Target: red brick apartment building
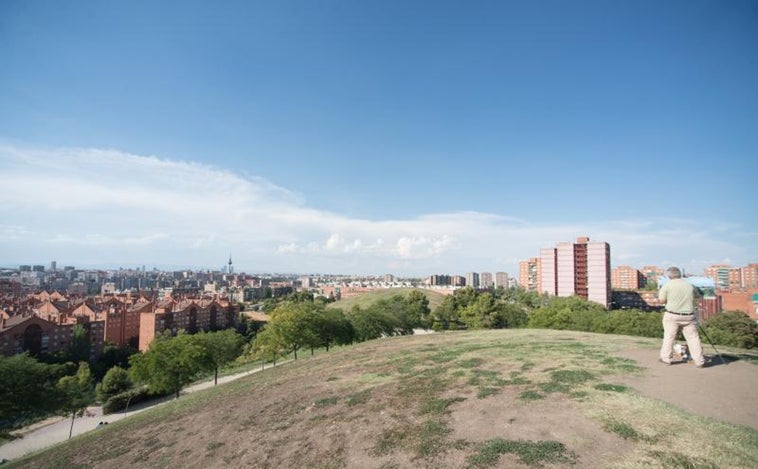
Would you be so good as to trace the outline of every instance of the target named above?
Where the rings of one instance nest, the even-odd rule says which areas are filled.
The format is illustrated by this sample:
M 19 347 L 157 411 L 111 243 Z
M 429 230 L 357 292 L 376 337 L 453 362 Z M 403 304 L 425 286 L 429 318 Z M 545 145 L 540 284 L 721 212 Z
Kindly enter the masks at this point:
M 725 264 L 719 264 L 713 265 L 705 269 L 705 276 L 713 279 L 717 290 L 728 291 L 741 291 L 758 288 L 758 264 L 753 263 L 746 266 L 733 268 Z
M 0 327 L 0 349 L 4 355 L 13 355 L 27 351 L 33 356 L 66 350 L 70 347 L 72 342 L 74 325 L 81 324 L 84 328 L 91 345 L 90 353 L 92 358 L 98 357 L 102 351 L 104 325 L 104 321 L 88 321 L 84 318 L 72 320 L 62 323 L 57 323 L 33 314 L 31 315 L 19 315 L 8 318 L 3 317 Z
M 195 332 L 222 329 L 234 326 L 237 322 L 237 309 L 233 304 L 214 299 L 210 300 L 203 300 L 187 299 L 179 301 L 170 298 L 151 305 L 149 310 L 143 310 L 140 315 L 139 349 L 144 352 L 157 335 L 167 330 L 174 334 L 183 329 L 191 334 Z
M 70 300 L 58 292 L 42 292 L 25 298 L 12 300 L 4 299 L 0 311 L 0 351 L 7 356 L 27 350 L 34 355 L 65 350 L 71 345 L 71 338 L 74 325 L 80 324 L 85 328 L 92 347 L 92 358 L 99 356 L 105 342 L 121 346 L 131 345 L 145 351 L 157 334 L 169 329 L 175 334 L 180 328 L 191 332 L 223 329 L 237 325 L 238 308 L 226 299 L 212 298 L 175 300 L 171 298 L 159 302 L 135 295 L 105 295 L 91 298 Z
M 758 288 L 735 292 L 719 292 L 718 296 L 721 300 L 721 304 L 723 311 L 741 311 L 746 313 L 753 319 L 758 321 Z
M 645 282 L 642 272 L 630 266 L 621 266 L 614 268 L 611 272 L 611 285 L 613 289 L 622 290 L 636 290 L 642 288 Z

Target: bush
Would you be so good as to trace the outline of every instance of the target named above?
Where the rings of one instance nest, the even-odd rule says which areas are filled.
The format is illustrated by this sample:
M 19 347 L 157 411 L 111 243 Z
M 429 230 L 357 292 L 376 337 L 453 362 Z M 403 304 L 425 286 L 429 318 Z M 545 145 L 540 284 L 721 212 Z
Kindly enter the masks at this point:
M 127 405 L 131 406 L 157 396 L 150 393 L 146 387 L 139 387 L 110 397 L 103 405 L 103 414 L 105 415 L 122 410 L 127 408 Z
M 106 401 L 113 396 L 120 394 L 130 389 L 132 385 L 128 372 L 124 369 L 118 366 L 115 366 L 106 373 L 101 383 L 96 386 L 97 399 L 102 402 Z
M 758 324 L 745 313 L 740 311 L 729 311 L 713 316 L 703 323 L 703 327 L 709 338 L 715 343 L 723 345 L 749 349 L 758 346 Z

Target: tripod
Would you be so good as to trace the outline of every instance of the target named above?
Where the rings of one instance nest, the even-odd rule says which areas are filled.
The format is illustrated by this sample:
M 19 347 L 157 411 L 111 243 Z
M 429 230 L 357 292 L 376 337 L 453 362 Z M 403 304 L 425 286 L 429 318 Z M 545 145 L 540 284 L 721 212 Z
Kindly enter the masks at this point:
M 727 365 L 727 363 L 723 357 L 716 348 L 715 346 L 700 323 L 699 316 L 699 311 L 696 311 L 696 324 L 699 330 L 707 340 L 721 360 L 722 364 Z

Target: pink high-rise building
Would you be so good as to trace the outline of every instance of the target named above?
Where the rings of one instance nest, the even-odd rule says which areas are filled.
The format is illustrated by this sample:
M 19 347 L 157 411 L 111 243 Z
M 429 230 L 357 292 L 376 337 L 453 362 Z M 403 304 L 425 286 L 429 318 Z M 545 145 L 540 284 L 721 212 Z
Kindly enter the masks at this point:
M 560 243 L 554 248 L 544 248 L 540 250 L 541 271 L 541 292 L 563 297 L 575 295 L 600 304 L 607 308 L 610 304 L 611 294 L 610 247 L 607 242 L 590 242 L 589 237 L 579 237 L 575 243 Z
M 541 292 L 541 285 L 540 281 L 541 273 L 541 265 L 540 258 L 531 258 L 527 260 L 519 262 L 519 284 L 524 290 Z

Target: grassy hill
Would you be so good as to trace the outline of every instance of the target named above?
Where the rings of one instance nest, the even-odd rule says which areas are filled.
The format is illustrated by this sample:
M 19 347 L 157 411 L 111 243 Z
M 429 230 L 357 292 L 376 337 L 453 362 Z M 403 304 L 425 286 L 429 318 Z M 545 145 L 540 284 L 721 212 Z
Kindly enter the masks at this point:
M 429 306 L 432 311 L 441 304 L 445 296 L 444 294 L 428 289 L 402 288 L 391 288 L 393 289 L 376 290 L 364 293 L 356 297 L 340 300 L 329 306 L 343 309 L 344 311 L 348 311 L 352 309 L 354 305 L 358 305 L 362 308 L 369 306 L 380 300 L 390 298 L 397 295 L 405 296 L 413 290 L 420 290 L 429 300 Z
M 73 467 L 208 468 L 248 467 L 263 468 L 422 468 L 549 467 L 606 468 L 666 467 L 758 467 L 758 431 L 687 413 L 677 407 L 643 396 L 620 381 L 647 372 L 634 361 L 620 356 L 620 350 L 644 349 L 655 357 L 658 339 L 543 330 L 496 330 L 395 337 L 363 343 L 281 365 L 215 388 L 186 395 L 174 401 L 115 422 L 32 457 L 11 462 L 10 467 L 47 468 Z

